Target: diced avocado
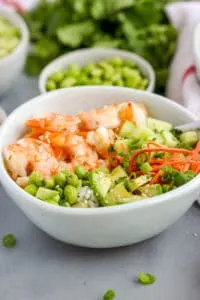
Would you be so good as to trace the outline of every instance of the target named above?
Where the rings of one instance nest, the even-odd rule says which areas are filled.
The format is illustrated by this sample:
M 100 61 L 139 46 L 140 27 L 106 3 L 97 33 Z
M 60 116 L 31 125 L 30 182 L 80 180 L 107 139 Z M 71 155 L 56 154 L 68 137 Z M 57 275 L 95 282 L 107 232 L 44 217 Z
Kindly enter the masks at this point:
M 60 196 L 58 191 L 52 190 L 46 188 L 40 187 L 37 192 L 36 195 L 36 197 L 40 199 L 49 203 L 56 204 L 58 204 L 59 200 L 60 200 Z
M 126 121 L 122 126 L 119 132 L 119 136 L 129 138 L 130 136 L 131 138 L 133 134 L 133 130 L 134 131 L 136 127 L 134 125 L 131 121 Z
M 179 142 L 175 136 L 169 131 L 164 131 L 163 130 L 162 135 L 165 141 L 165 145 L 171 148 L 174 148 L 178 146 Z
M 111 178 L 106 174 L 102 172 L 91 171 L 89 178 L 91 188 L 92 188 L 97 199 L 100 203 L 103 207 L 104 205 L 104 201 L 110 188 L 111 188 L 112 182 Z
M 121 178 L 127 177 L 127 174 L 124 169 L 120 166 L 116 167 L 116 168 L 112 170 L 111 175 L 112 182 L 113 180 L 114 182 Z
M 150 182 L 152 178 L 150 175 L 143 175 L 139 177 L 131 180 L 128 183 L 128 187 L 131 192 L 133 192 L 142 186 Z
M 75 204 L 71 206 L 74 208 L 88 208 L 89 206 L 88 201 L 86 200 L 78 202 Z
M 172 129 L 172 124 L 169 123 L 164 121 L 159 120 L 152 118 L 147 118 L 147 127 L 154 131 L 159 132 L 163 131 L 164 130 L 168 131 Z
M 134 197 L 132 194 L 127 191 L 123 183 L 124 182 L 122 182 L 118 184 L 112 189 L 110 191 L 106 197 L 104 201 L 104 206 L 109 206 L 126 203 L 133 201 Z
M 163 192 L 162 188 L 160 184 L 148 184 L 144 186 L 143 185 L 140 189 L 140 192 L 148 197 L 152 197 L 162 194 Z
M 125 149 L 127 149 L 130 142 L 130 140 L 128 139 L 120 139 L 116 140 L 116 141 L 114 145 L 114 148 L 115 152 L 119 154 L 119 153 L 124 152 Z
M 192 131 L 188 132 L 185 132 L 180 135 L 180 141 L 185 144 L 189 146 L 194 146 L 198 141 L 198 135 L 196 131 Z

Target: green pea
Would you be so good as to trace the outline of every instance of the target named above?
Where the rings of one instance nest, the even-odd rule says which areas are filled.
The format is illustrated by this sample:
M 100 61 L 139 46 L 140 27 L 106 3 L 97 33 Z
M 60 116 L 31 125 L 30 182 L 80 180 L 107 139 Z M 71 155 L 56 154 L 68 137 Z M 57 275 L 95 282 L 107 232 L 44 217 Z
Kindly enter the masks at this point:
M 58 205 L 65 207 L 70 207 L 70 206 L 69 202 L 65 201 L 61 203 Z
M 91 79 L 90 79 L 88 83 L 92 85 L 101 85 L 102 84 L 102 80 L 100 78 L 96 77 L 95 77 Z
M 55 82 L 53 80 L 49 79 L 46 84 L 46 88 L 48 92 L 49 91 L 56 90 L 56 86 L 57 87 Z
M 37 192 L 38 188 L 35 184 L 31 183 L 33 184 L 28 184 L 24 189 L 25 191 L 33 196 L 35 196 Z
M 101 77 L 103 73 L 103 70 L 100 68 L 97 67 L 95 68 L 92 70 L 91 69 L 90 75 L 96 77 Z
M 70 205 L 72 205 L 76 203 L 77 202 L 78 194 L 77 190 L 74 186 L 70 185 L 66 185 L 68 186 L 65 186 L 64 191 L 64 196 L 66 201 L 69 202 Z
M 60 88 L 65 88 L 74 86 L 77 82 L 77 80 L 73 77 L 66 77 L 60 84 Z
M 85 168 L 81 166 L 77 166 L 75 169 L 75 173 L 78 177 L 80 179 L 87 179 L 88 178 L 88 174 L 89 174 L 86 168 Z
M 76 77 L 80 74 L 81 70 L 79 66 L 75 64 L 70 64 L 66 72 L 65 71 L 65 76 L 70 76 L 74 77 L 72 76 Z
M 56 174 L 54 178 L 55 178 L 55 183 L 60 186 L 63 187 L 65 186 L 66 182 L 66 175 L 61 172 L 57 174 Z
M 55 190 L 59 192 L 60 199 L 61 198 L 62 198 L 64 194 L 64 192 L 62 188 L 58 185 L 55 187 Z
M 27 183 L 31 184 L 32 183 L 39 187 L 43 186 L 44 184 L 44 178 L 38 173 L 40 172 L 35 171 L 33 172 L 32 172 L 29 178 L 29 182 Z
M 80 183 L 77 175 L 73 174 L 73 175 L 67 177 L 67 184 L 71 185 L 75 187 L 79 187 L 80 185 Z
M 128 67 L 133 69 L 137 67 L 135 63 L 135 62 L 127 60 L 125 60 L 124 63 L 124 65 Z
M 87 74 L 91 74 L 89 73 L 92 72 L 92 70 L 96 67 L 95 63 L 88 63 L 90 64 L 85 65 L 82 70 L 84 72 Z
M 46 188 L 53 189 L 55 186 L 55 178 L 54 177 L 50 177 L 50 178 L 45 179 L 44 184 Z
M 54 82 L 59 83 L 63 80 L 64 76 L 64 73 L 62 71 L 58 71 L 54 73 L 50 76 L 49 80 L 50 79 L 54 81 Z
M 114 57 L 109 60 L 109 61 L 114 67 L 118 67 L 122 66 L 124 62 L 123 61 L 121 57 Z
M 88 79 L 87 75 L 82 75 L 84 74 L 80 75 L 80 76 L 77 82 L 77 85 L 87 85 L 88 83 L 89 77 Z

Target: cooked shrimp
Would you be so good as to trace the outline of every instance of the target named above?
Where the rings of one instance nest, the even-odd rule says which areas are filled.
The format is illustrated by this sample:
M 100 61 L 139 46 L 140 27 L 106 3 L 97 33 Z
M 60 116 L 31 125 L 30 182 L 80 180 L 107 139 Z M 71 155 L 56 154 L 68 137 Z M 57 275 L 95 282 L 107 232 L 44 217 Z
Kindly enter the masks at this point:
M 109 105 L 99 109 L 88 111 L 90 112 L 82 112 L 78 114 L 79 117 L 82 123 L 81 124 L 82 129 L 85 130 L 91 131 L 95 130 L 100 127 L 110 128 L 111 129 L 118 128 L 120 125 L 120 119 L 118 115 L 118 109 L 116 105 Z
M 58 166 L 58 162 L 50 145 L 36 139 L 30 138 L 25 138 L 18 141 L 17 143 L 9 145 L 4 151 L 4 154 L 7 167 L 11 174 L 14 179 L 18 177 L 25 177 L 33 171 L 38 171 L 43 177 L 48 177 L 55 173 Z
M 88 132 L 86 139 L 87 143 L 93 146 L 97 152 L 102 158 L 106 158 L 108 155 L 108 150 L 109 146 L 113 144 L 114 142 L 115 135 L 112 129 L 107 129 L 104 127 L 99 127 L 96 131 L 92 131 Z
M 47 131 L 56 132 L 60 132 L 64 131 L 69 133 L 73 133 L 78 131 L 80 120 L 77 116 L 66 115 L 62 114 L 50 113 L 50 114 L 43 118 L 33 119 L 27 120 L 26 124 L 29 128 L 43 130 L 43 132 Z
M 84 139 L 83 137 L 76 135 L 71 135 L 66 138 L 66 144 L 65 149 L 71 160 L 73 167 L 80 165 L 84 166 L 88 169 L 93 169 L 99 166 L 100 163 L 98 157 L 97 153 L 90 147 Z
M 127 120 L 128 120 L 136 124 L 136 125 L 140 125 L 146 123 L 147 111 L 144 105 L 131 102 L 127 102 L 129 103 L 123 103 L 120 108 L 119 112 L 119 116 L 121 121 L 124 122 Z
M 133 122 L 137 125 L 145 123 L 146 121 L 147 112 L 145 106 L 142 104 L 138 104 L 131 102 L 126 103 L 114 104 L 106 106 L 103 108 L 98 109 L 80 113 L 78 115 L 81 121 L 81 126 L 83 130 L 93 131 L 100 127 L 104 127 L 110 129 L 118 129 L 122 122 L 129 120 Z

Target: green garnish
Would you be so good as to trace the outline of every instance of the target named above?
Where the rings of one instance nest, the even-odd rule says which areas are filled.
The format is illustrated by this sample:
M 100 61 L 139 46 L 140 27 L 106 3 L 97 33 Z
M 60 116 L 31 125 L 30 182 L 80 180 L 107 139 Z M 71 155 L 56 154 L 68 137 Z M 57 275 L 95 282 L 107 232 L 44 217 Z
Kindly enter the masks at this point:
M 138 282 L 144 285 L 148 285 L 153 284 L 156 280 L 156 278 L 153 274 L 149 273 L 142 273 L 142 272 L 138 274 Z
M 103 299 L 104 300 L 114 300 L 116 296 L 116 294 L 114 290 L 108 289 L 110 290 L 106 290 L 108 291 L 104 294 Z
M 15 238 L 14 234 L 10 233 L 8 234 L 7 234 L 2 238 L 2 242 L 3 246 L 7 248 L 11 248 L 15 246 L 16 242 L 16 238 Z

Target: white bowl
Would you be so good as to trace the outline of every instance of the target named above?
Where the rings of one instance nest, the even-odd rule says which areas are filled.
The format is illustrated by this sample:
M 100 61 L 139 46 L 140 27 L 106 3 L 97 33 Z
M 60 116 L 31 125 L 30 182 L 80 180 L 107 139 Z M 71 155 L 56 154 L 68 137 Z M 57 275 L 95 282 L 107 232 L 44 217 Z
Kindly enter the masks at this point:
M 17 78 L 19 74 L 23 68 L 27 53 L 28 49 L 29 37 L 28 29 L 25 23 L 21 17 L 15 12 L 7 9 L 5 8 L 0 8 L 0 16 L 2 16 L 9 20 L 12 24 L 19 28 L 21 33 L 21 40 L 19 44 L 10 54 L 3 58 L 0 58 L 0 72 L 1 76 L 0 85 L 0 96 L 6 92 Z
M 200 23 L 198 23 L 194 31 L 193 44 L 194 60 L 196 68 L 196 72 L 198 80 L 200 80 Z
M 1 126 L 5 120 L 6 118 L 6 114 L 4 110 L 0 107 L 0 128 Z
M 0 180 L 8 195 L 32 222 L 44 231 L 53 237 L 59 240 L 76 245 L 99 248 L 108 247 L 123 246 L 135 243 L 146 239 L 158 234 L 175 222 L 186 212 L 197 198 L 200 182 L 200 175 L 190 182 L 175 190 L 159 196 L 139 202 L 135 202 L 119 206 L 95 208 L 65 208 L 49 204 L 39 200 L 23 191 L 10 177 L 4 165 L 2 154 L 0 154 Z M 9 144 L 16 141 L 24 132 L 24 123 L 27 119 L 50 112 L 75 114 L 77 112 L 99 107 L 112 103 L 118 103 L 124 101 L 136 101 L 144 103 L 152 116 L 167 121 L 171 122 L 176 125 L 191 121 L 194 119 L 190 112 L 175 103 L 160 96 L 146 92 L 138 91 L 131 89 L 116 87 L 99 87 L 79 87 L 64 89 L 41 95 L 29 101 L 18 108 L 12 113 L 8 117 L 1 129 L 0 136 L 0 153 Z
M 46 82 L 48 78 L 51 74 L 64 68 L 71 64 L 77 64 L 81 67 L 91 62 L 96 62 L 100 60 L 115 56 L 119 56 L 124 59 L 132 61 L 136 63 L 145 77 L 147 77 L 149 81 L 149 84 L 146 90 L 153 93 L 155 86 L 155 74 L 153 69 L 149 62 L 144 59 L 136 54 L 126 51 L 116 49 L 98 48 L 91 48 L 89 49 L 85 49 L 74 51 L 69 54 L 65 54 L 54 60 L 44 68 L 39 78 L 39 89 L 41 93 L 47 92 L 46 87 Z

